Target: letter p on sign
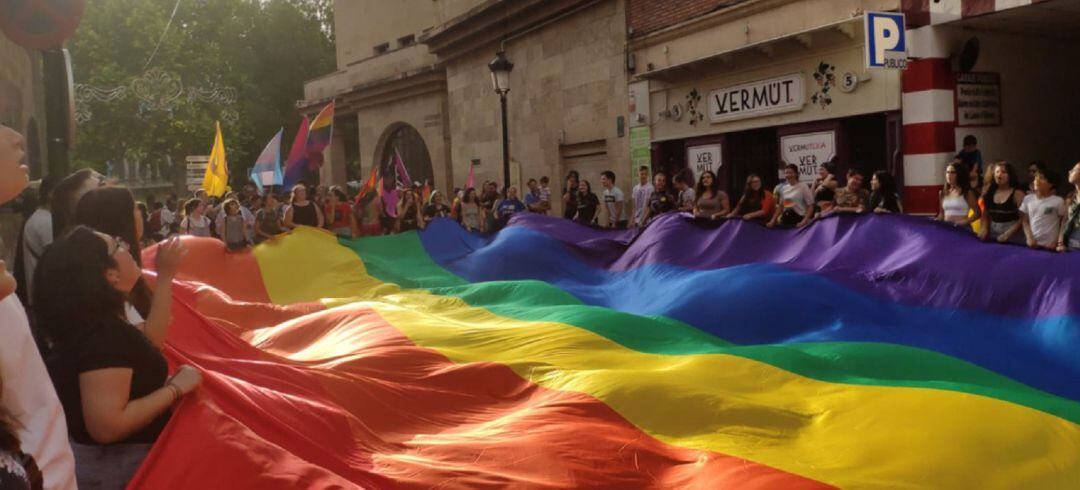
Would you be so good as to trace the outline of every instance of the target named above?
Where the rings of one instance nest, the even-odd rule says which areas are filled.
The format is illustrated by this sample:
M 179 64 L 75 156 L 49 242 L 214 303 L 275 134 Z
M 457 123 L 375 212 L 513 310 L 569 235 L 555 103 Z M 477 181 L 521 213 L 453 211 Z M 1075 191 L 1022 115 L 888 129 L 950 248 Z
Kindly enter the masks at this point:
M 865 42 L 868 68 L 902 68 L 906 63 L 906 35 L 904 14 L 900 13 L 867 12 L 864 16 Z

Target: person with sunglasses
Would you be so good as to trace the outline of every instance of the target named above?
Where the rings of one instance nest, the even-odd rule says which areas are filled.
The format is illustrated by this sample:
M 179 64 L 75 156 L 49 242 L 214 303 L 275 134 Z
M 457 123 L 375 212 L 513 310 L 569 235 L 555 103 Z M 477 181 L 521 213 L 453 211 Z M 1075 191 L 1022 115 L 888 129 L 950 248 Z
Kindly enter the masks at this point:
M 37 271 L 37 286 L 34 291 L 35 318 L 54 348 L 48 362 L 49 372 L 64 409 L 75 456 L 78 485 L 84 488 L 122 488 L 130 480 L 169 419 L 172 405 L 201 382 L 201 374 L 192 366 L 182 365 L 173 376 L 168 377 L 168 366 L 162 353 L 171 315 L 172 283 L 187 251 L 177 236 L 159 244 L 155 261 L 157 276 L 150 318 L 143 325 L 134 325 L 127 320 L 125 310 L 128 295 L 142 275 L 125 240 L 98 232 L 84 226 L 77 226 L 51 245 L 42 258 Z

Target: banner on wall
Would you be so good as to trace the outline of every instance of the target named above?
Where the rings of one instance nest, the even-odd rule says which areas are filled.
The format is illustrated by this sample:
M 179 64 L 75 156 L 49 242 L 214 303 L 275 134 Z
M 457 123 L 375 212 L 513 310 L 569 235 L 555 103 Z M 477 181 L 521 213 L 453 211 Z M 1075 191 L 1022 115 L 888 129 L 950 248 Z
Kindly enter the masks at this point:
M 820 164 L 831 160 L 836 156 L 835 131 L 818 132 L 784 136 L 780 140 L 781 160 L 787 164 L 793 164 L 799 167 L 799 178 L 801 182 L 812 183 L 816 176 Z M 779 169 L 780 178 L 783 179 L 783 169 Z
M 957 73 L 956 95 L 955 99 L 956 103 L 957 126 L 963 127 L 980 126 L 998 126 L 1002 125 L 1001 108 L 1001 82 L 999 73 L 982 72 L 976 73 Z
M 687 166 L 694 171 L 693 177 L 695 182 L 698 177 L 705 171 L 711 171 L 715 174 L 719 172 L 720 167 L 722 164 L 722 146 L 718 144 L 712 145 L 698 146 L 687 148 Z

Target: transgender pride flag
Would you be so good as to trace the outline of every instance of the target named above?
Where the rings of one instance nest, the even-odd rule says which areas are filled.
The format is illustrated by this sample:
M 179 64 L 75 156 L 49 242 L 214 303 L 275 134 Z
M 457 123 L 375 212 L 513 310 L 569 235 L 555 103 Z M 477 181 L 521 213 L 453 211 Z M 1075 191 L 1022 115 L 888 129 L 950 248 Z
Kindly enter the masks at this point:
M 281 140 L 283 133 L 283 128 L 281 128 L 260 154 L 253 167 L 250 175 L 252 180 L 258 188 L 259 193 L 262 193 L 264 186 L 281 186 L 283 183 L 283 177 L 281 169 Z

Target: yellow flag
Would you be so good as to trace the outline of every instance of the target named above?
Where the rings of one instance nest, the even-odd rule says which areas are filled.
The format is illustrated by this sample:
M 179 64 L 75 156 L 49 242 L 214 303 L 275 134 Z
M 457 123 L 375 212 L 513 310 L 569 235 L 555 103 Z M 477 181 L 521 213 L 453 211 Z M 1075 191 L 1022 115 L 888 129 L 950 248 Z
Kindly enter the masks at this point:
M 216 197 L 224 196 L 228 189 L 228 170 L 220 123 L 216 123 L 216 134 L 215 139 L 202 185 L 202 189 L 206 191 L 209 196 Z

